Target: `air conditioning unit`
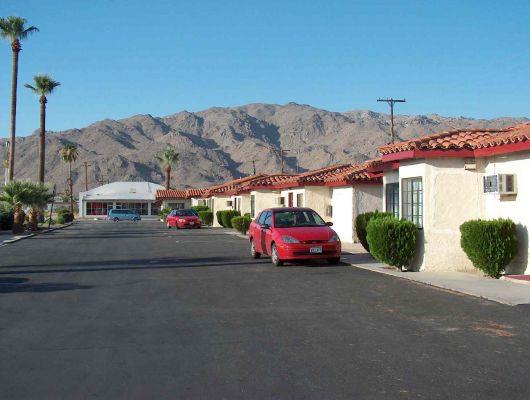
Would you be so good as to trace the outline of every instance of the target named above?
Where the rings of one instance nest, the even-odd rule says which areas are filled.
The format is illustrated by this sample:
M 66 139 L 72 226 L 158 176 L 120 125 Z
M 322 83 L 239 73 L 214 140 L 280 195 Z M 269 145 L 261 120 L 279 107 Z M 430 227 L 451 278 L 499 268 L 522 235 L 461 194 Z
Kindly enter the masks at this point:
M 485 176 L 483 181 L 484 183 L 484 193 L 494 193 L 502 195 L 509 195 L 517 193 L 516 186 L 516 174 L 499 174 L 495 175 Z
M 285 204 L 285 197 L 279 197 L 277 198 L 276 199 L 276 205 L 279 206 L 284 206 Z
M 232 207 L 233 203 L 231 200 L 227 200 L 229 201 L 226 201 L 226 206 L 228 207 Z

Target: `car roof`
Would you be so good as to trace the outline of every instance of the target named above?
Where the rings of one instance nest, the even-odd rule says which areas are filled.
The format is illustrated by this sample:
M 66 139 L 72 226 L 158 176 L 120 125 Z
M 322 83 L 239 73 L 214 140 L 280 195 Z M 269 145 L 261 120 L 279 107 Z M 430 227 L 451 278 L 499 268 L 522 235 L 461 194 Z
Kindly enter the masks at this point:
M 274 212 L 277 211 L 314 211 L 313 209 L 306 207 L 276 207 L 272 208 L 266 209 Z

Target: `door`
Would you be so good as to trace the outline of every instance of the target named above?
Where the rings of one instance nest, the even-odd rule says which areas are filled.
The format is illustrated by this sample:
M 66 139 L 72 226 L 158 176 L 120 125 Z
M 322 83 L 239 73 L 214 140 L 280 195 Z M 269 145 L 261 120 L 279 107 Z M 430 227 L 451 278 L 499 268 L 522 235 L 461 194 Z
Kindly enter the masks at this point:
M 264 254 L 270 254 L 270 250 L 269 252 L 270 246 L 271 231 L 272 223 L 272 215 L 271 211 L 266 211 L 265 213 L 263 225 L 267 225 L 269 227 L 265 228 L 261 227 L 261 242 L 260 246 L 261 248 L 261 252 Z
M 288 207 L 293 207 L 293 193 L 291 192 L 289 193 L 288 194 Z
M 261 243 L 262 231 L 261 224 L 262 224 L 264 220 L 266 215 L 266 211 L 263 211 L 263 212 L 259 214 L 255 221 L 253 235 L 254 244 L 257 252 L 261 253 L 262 251 Z

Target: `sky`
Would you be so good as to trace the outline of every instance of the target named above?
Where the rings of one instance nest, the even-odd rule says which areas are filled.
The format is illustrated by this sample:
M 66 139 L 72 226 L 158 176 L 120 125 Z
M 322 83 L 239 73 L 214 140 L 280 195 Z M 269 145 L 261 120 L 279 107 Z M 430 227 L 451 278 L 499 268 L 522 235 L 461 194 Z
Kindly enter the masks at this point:
M 48 99 L 47 130 L 81 128 L 104 118 L 120 119 L 136 114 L 169 115 L 182 110 L 197 111 L 216 106 L 234 106 L 257 102 L 282 104 L 295 102 L 335 111 L 361 109 L 388 112 L 388 105 L 375 102 L 380 97 L 406 98 L 407 102 L 396 106 L 397 114 L 431 114 L 491 118 L 503 116 L 530 117 L 530 0 L 395 1 L 275 0 L 189 0 L 185 1 L 139 0 L 0 0 L 0 16 L 18 15 L 41 30 L 22 43 L 19 72 L 17 135 L 23 136 L 33 133 L 39 126 L 39 100 L 23 86 L 36 74 L 48 73 L 62 84 Z M 11 49 L 8 41 L 0 41 L 0 138 L 9 136 L 9 123 L 11 83 Z

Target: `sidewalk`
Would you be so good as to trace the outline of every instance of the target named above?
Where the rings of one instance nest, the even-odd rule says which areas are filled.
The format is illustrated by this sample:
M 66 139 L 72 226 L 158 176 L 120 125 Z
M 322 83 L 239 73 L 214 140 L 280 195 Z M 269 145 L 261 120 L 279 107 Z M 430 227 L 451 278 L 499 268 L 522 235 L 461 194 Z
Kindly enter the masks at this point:
M 68 224 L 58 225 L 52 226 L 50 229 L 41 227 L 41 229 L 35 232 L 27 231 L 21 234 L 13 235 L 11 231 L 0 231 L 0 245 L 5 244 L 13 243 L 24 239 L 32 237 L 36 235 L 67 227 L 68 226 L 72 225 L 72 223 L 66 223 Z
M 360 244 L 351 244 L 343 243 L 343 250 L 342 261 L 359 268 L 421 283 L 469 295 L 486 299 L 508 305 L 530 304 L 530 285 L 523 285 L 517 282 L 501 279 L 493 279 L 469 273 L 448 271 L 442 272 L 401 272 L 394 268 L 388 267 L 372 258 L 364 249 Z

